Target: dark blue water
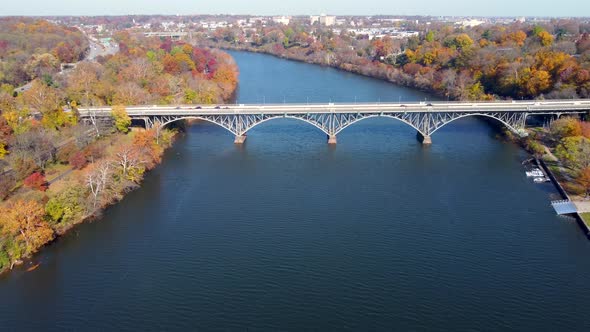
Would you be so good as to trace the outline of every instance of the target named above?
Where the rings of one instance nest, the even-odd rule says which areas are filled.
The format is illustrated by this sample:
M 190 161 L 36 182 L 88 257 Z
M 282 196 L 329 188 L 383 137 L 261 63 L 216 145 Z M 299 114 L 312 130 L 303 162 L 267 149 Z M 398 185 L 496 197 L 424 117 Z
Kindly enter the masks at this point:
M 526 179 L 520 162 L 527 157 L 519 148 L 495 138 L 496 132 L 487 123 L 468 118 L 457 121 L 433 134 L 433 146 L 422 148 L 410 127 L 391 119 L 371 119 L 357 123 L 340 133 L 337 147 L 328 147 L 324 133 L 300 121 L 284 119 L 266 122 L 250 131 L 245 146 L 235 146 L 231 134 L 212 124 L 195 124 L 167 153 L 163 164 L 147 176 L 144 186 L 107 211 L 101 220 L 82 225 L 37 256 L 42 265 L 33 272 L 16 271 L 0 279 L 0 330 L 346 330 L 439 330 L 588 331 L 590 326 L 585 316 L 590 303 L 590 259 L 590 244 L 572 220 L 556 217 L 548 202 L 548 188 Z M 423 100 L 428 95 L 338 71 L 255 54 L 233 53 L 241 69 L 238 102 L 282 102 L 350 101 L 355 95 L 358 101 Z

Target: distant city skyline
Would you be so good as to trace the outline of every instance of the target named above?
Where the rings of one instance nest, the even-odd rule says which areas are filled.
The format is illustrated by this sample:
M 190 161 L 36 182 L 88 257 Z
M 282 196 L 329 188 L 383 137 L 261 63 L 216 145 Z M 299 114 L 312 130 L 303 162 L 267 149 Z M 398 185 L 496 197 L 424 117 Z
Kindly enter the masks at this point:
M 216 14 L 257 15 L 307 15 L 324 13 L 334 15 L 418 15 L 441 16 L 538 16 L 551 17 L 590 16 L 590 2 L 577 0 L 561 0 L 557 6 L 552 0 L 522 1 L 501 0 L 484 2 L 469 0 L 423 0 L 419 2 L 383 0 L 375 0 L 368 2 L 344 2 L 340 0 L 305 0 L 276 2 L 272 0 L 227 0 L 223 1 L 179 0 L 156 1 L 150 0 L 103 0 L 92 2 L 73 0 L 56 0 L 50 1 L 30 0 L 24 5 L 14 1 L 10 1 L 2 5 L 1 16 L 56 16 L 81 15 L 85 16 L 106 15 L 147 15 L 151 14 L 184 15 Z

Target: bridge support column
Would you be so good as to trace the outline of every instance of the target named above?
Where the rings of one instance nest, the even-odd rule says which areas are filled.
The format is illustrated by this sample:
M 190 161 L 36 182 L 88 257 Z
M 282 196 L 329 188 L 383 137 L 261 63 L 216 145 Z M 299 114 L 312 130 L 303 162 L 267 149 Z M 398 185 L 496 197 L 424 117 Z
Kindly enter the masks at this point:
M 336 135 L 327 135 L 328 139 L 328 144 L 337 144 L 337 140 Z
M 243 144 L 246 140 L 247 137 L 244 133 L 243 135 L 236 135 L 235 137 L 234 144 Z
M 431 145 L 432 143 L 431 136 L 429 135 L 424 135 L 419 132 L 417 132 L 417 136 L 416 134 L 418 141 L 419 141 L 424 145 Z

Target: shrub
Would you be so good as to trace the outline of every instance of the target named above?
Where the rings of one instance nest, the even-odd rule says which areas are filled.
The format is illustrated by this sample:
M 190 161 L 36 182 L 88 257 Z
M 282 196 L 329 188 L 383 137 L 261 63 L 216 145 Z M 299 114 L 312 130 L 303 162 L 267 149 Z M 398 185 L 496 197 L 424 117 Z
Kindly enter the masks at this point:
M 83 215 L 84 209 L 84 202 L 87 196 L 87 190 L 83 187 L 70 187 L 49 200 L 45 206 L 45 211 L 52 223 L 57 223 L 61 222 L 65 223 L 69 223 L 73 221 L 77 218 Z
M 48 187 L 48 184 L 43 174 L 39 172 L 35 172 L 29 176 L 24 180 L 24 185 L 29 188 L 41 191 L 46 191 Z

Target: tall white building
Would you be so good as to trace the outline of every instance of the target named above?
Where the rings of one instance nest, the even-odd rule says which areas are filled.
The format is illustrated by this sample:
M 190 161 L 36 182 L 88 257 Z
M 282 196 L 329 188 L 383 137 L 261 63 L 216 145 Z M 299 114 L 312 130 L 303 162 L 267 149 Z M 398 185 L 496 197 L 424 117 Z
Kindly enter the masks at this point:
M 276 16 L 278 17 L 273 17 L 273 21 L 276 23 L 287 25 L 290 23 L 290 19 L 292 18 L 285 16 Z
M 329 16 L 325 14 L 324 14 L 317 16 L 318 15 L 312 16 L 310 16 L 310 24 L 312 25 L 317 22 L 318 22 L 322 25 L 328 26 L 332 26 L 336 24 L 336 16 Z

